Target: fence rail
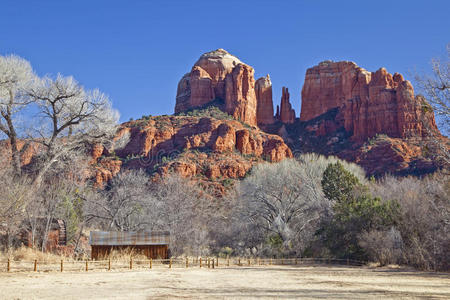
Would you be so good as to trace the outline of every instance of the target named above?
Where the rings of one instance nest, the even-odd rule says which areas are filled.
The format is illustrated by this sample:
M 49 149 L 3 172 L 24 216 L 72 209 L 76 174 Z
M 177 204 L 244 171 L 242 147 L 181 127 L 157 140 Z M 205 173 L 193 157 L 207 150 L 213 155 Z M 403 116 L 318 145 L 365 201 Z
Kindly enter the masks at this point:
M 124 260 L 87 260 L 83 261 L 79 260 L 62 260 L 58 262 L 35 261 L 18 261 L 12 260 L 0 261 L 0 272 L 25 272 L 29 271 L 40 272 L 60 271 L 58 272 L 71 271 L 101 271 L 133 269 L 140 270 L 158 268 L 164 268 L 168 269 L 177 268 L 207 268 L 212 269 L 217 268 L 236 267 L 279 266 L 328 265 L 364 266 L 364 262 L 350 259 L 318 258 L 254 258 L 234 257 L 230 258 L 208 257 L 186 257 L 184 258 L 156 259 L 138 260 L 131 259 L 126 261 Z

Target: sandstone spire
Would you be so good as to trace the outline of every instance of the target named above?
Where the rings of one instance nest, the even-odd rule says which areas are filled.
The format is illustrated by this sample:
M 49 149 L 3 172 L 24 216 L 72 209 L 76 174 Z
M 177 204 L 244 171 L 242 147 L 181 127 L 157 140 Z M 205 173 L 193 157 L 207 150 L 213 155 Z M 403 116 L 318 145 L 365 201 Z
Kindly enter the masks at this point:
M 293 109 L 289 99 L 290 95 L 288 91 L 288 88 L 284 87 L 282 89 L 282 93 L 280 109 L 280 118 L 281 122 L 286 123 L 293 123 L 295 120 L 295 110 Z
M 274 121 L 274 113 L 272 95 L 272 85 L 269 74 L 265 76 L 267 77 L 262 77 L 257 80 L 255 86 L 255 90 L 257 102 L 257 121 L 258 125 L 267 124 L 272 124 Z

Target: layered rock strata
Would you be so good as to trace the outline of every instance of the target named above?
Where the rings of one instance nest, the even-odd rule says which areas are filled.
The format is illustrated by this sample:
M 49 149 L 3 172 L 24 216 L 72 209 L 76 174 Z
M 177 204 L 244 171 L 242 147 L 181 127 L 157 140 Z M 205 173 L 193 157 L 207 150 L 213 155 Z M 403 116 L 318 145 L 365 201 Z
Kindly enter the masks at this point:
M 354 62 L 333 62 L 327 61 L 307 70 L 304 84 L 302 90 L 302 100 L 300 121 L 308 121 L 336 108 L 340 110 L 335 120 L 345 126 L 346 131 L 351 132 L 354 141 L 363 141 L 378 134 L 385 134 L 392 137 L 404 138 L 423 137 L 433 132 L 438 132 L 432 110 L 427 108 L 427 104 L 422 97 L 415 97 L 413 87 L 409 81 L 404 80 L 403 76 L 397 73 L 391 75 L 386 69 L 381 68 L 375 72 L 369 72 L 359 67 Z

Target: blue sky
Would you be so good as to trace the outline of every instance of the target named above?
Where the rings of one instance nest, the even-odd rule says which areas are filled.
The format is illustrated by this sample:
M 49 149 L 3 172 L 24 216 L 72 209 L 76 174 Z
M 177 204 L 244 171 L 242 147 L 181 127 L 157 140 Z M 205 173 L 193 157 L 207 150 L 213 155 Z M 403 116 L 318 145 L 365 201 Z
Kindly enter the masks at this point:
M 300 93 L 306 69 L 324 60 L 350 60 L 371 71 L 385 66 L 390 72 L 401 72 L 408 79 L 413 69 L 428 70 L 431 58 L 445 54 L 446 44 L 450 42 L 450 1 L 293 1 L 224 1 L 156 1 L 112 1 L 60 1 L 2 0 L 0 12 L 0 55 L 14 53 L 28 59 L 39 75 L 60 73 L 73 76 L 88 88 L 99 88 L 111 97 L 114 107 L 120 111 L 122 121 L 146 115 L 172 114 L 175 103 L 176 87 L 179 80 L 191 67 L 202 53 L 222 47 L 255 68 L 256 78 L 269 73 L 273 83 L 275 104 L 279 104 L 282 85 L 289 88 L 292 102 L 298 117 L 300 106 Z

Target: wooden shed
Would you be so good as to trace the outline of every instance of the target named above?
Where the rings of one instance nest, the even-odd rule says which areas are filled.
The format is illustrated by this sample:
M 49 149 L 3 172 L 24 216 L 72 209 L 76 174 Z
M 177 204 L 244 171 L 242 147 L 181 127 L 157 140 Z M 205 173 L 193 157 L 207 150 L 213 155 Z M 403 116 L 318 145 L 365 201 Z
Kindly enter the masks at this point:
M 136 253 L 141 254 L 153 259 L 165 259 L 169 258 L 169 245 L 170 235 L 168 231 L 150 231 L 128 232 L 116 232 L 90 231 L 90 244 L 92 249 L 91 254 L 91 258 L 96 260 L 101 259 L 109 255 L 114 250 L 132 250 Z

